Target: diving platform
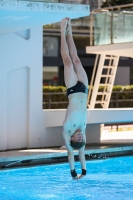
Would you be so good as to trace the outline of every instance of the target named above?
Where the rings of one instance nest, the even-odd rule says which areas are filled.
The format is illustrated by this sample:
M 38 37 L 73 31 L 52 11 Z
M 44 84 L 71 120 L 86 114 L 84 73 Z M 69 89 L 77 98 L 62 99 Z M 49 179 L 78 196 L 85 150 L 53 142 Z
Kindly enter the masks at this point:
M 72 19 L 81 17 L 88 16 L 90 12 L 90 7 L 89 5 L 79 4 L 64 3 L 59 3 L 51 1 L 41 0 L 4 0 L 0 1 L 0 34 L 4 34 L 13 32 L 17 32 L 23 30 L 30 29 L 35 27 L 44 26 L 44 25 L 53 23 L 60 22 L 63 18 L 68 17 Z
M 133 42 L 130 42 L 126 43 L 120 43 L 110 44 L 94 46 L 90 46 L 86 47 L 86 53 L 97 54 L 112 55 L 114 55 L 126 57 L 132 57 L 133 59 Z
M 115 123 L 124 123 L 133 122 L 133 108 L 124 108 L 118 109 L 118 108 L 116 109 L 88 109 L 87 112 L 87 125 L 104 124 L 102 123 L 108 124 Z M 47 128 L 52 127 L 57 127 L 62 126 L 63 122 L 65 118 L 66 109 L 57 109 L 59 110 L 53 109 L 45 110 L 46 122 L 46 126 Z

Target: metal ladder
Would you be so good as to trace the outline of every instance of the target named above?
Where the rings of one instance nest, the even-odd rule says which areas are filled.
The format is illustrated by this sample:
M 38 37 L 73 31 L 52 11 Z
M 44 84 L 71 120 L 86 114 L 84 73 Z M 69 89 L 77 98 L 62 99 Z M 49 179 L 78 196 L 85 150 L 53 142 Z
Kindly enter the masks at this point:
M 108 108 L 111 96 L 113 86 L 116 74 L 119 58 L 119 56 L 113 55 L 106 55 L 102 54 L 102 55 L 97 54 L 95 62 L 91 80 L 89 89 L 88 100 L 88 108 L 92 109 L 96 107 L 97 104 L 99 104 L 99 107 L 102 108 Z

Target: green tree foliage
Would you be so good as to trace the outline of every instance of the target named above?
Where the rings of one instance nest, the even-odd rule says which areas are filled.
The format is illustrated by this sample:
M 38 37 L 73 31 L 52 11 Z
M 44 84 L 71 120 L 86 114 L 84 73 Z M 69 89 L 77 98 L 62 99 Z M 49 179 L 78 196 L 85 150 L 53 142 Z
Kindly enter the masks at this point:
M 101 7 L 107 7 L 120 5 L 129 4 L 133 3 L 133 0 L 108 0 L 104 1 Z

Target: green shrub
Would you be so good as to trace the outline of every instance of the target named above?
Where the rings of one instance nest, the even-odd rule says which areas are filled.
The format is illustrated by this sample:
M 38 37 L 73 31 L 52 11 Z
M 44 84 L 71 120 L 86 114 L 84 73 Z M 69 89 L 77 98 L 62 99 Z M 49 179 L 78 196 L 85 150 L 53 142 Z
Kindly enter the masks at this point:
M 112 92 L 113 91 L 122 91 L 123 87 L 124 86 L 119 85 L 113 86 Z
M 46 104 L 44 109 L 49 108 L 48 103 L 49 101 L 54 102 L 59 102 L 58 104 L 51 104 L 51 107 L 52 109 L 57 108 L 66 108 L 68 104 L 68 98 L 66 94 L 67 89 L 66 88 L 65 86 L 43 86 L 43 102 L 47 103 Z M 125 85 L 127 86 L 115 85 L 117 86 L 113 86 L 111 97 L 111 100 L 116 100 L 118 97 L 118 101 L 120 99 L 133 99 L 133 85 Z M 124 103 L 119 103 L 119 107 L 133 107 L 132 102 L 122 102 Z M 100 93 L 101 92 L 104 90 L 104 86 L 100 86 L 99 89 Z M 117 107 L 116 104 L 116 102 L 113 102 L 113 107 Z M 101 96 L 99 95 L 100 96 L 96 99 L 99 100 L 100 100 Z M 50 95 L 46 93 L 52 93 L 52 95 L 48 96 Z M 57 93 L 63 93 L 61 94 L 55 94 Z M 64 102 L 64 105 L 63 103 L 59 103 L 62 102 Z M 93 91 L 93 87 L 92 85 L 92 89 Z

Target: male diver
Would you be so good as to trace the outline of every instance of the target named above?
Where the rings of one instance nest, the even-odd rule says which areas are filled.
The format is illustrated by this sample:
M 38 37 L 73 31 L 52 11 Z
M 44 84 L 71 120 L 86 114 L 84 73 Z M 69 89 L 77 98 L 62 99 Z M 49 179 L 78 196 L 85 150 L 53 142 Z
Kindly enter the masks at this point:
M 66 113 L 65 119 L 63 123 L 63 130 L 62 132 L 65 143 L 68 153 L 68 160 L 70 165 L 71 175 L 73 179 L 79 179 L 86 175 L 86 164 L 84 152 L 86 141 L 86 136 L 85 132 L 86 128 L 87 112 L 87 108 L 88 86 L 88 79 L 85 71 L 83 67 L 77 54 L 77 52 L 73 39 L 72 35 L 71 22 L 69 18 L 66 18 L 61 21 L 61 55 L 63 60 L 64 66 L 64 74 L 65 84 L 67 88 L 67 93 L 69 101 L 69 104 Z M 82 170 L 80 175 L 77 174 L 75 170 L 73 149 L 78 149 L 79 153 L 79 158 L 81 165 Z

